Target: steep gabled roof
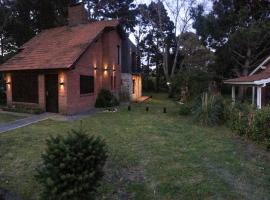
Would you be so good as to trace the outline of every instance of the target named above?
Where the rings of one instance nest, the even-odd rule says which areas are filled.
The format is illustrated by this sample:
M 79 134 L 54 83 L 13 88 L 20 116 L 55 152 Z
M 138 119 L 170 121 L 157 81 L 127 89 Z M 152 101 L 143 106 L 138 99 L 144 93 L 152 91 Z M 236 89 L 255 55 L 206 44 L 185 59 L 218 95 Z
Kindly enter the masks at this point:
M 119 24 L 119 20 L 111 20 L 107 21 L 103 21 L 95 22 L 73 26 L 72 27 L 68 26 L 59 27 L 42 31 L 42 32 L 23 45 L 20 49 L 20 52 L 0 66 L 0 71 L 28 70 L 47 69 L 67 69 L 73 66 L 73 65 L 85 51 L 94 40 L 102 33 L 105 28 L 116 28 Z

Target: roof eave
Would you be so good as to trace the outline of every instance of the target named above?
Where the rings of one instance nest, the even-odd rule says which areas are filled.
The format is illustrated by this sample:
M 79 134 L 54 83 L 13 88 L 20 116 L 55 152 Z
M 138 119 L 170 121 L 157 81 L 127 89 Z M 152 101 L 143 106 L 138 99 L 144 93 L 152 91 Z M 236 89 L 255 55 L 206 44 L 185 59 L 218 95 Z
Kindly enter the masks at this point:
M 270 83 L 270 78 L 266 79 L 262 79 L 254 81 L 224 81 L 225 84 L 234 85 L 253 85 L 257 86 L 264 85 L 264 86 L 268 83 Z
M 241 81 L 237 82 L 235 82 L 231 81 L 233 82 L 229 81 L 224 81 L 224 84 L 233 85 L 255 85 L 255 83 L 253 82 L 239 82 Z

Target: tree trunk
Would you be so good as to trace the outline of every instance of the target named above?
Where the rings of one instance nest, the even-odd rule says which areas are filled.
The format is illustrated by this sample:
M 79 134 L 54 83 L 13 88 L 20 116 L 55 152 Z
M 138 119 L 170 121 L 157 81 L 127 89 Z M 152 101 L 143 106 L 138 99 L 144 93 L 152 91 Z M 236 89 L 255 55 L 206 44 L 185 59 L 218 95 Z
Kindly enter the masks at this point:
M 159 89 L 160 85 L 159 87 L 160 77 L 160 68 L 158 63 L 156 66 L 157 67 L 156 70 L 156 92 L 159 92 Z
M 4 42 L 3 34 L 1 34 L 0 41 L 0 46 L 1 44 L 0 49 L 1 53 L 0 58 L 0 62 L 1 64 L 4 60 L 4 46 L 3 42 Z
M 245 63 L 243 67 L 242 76 L 247 76 L 249 75 L 250 61 L 251 54 L 251 50 L 249 47 L 247 50 L 245 61 Z M 247 88 L 243 86 L 240 86 L 239 89 L 238 94 L 238 98 L 242 101 L 244 100 Z

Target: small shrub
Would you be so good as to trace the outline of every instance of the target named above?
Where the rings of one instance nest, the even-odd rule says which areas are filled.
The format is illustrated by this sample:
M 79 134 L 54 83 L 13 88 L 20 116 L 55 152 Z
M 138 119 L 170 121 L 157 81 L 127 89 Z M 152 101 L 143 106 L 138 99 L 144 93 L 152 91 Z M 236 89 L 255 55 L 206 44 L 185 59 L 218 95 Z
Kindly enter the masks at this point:
M 182 104 L 181 106 L 180 104 L 179 114 L 182 115 L 187 115 L 191 114 L 191 106 L 187 104 Z
M 257 111 L 255 115 L 253 116 L 252 121 L 252 131 L 250 137 L 254 140 L 258 142 L 260 142 L 266 145 L 269 150 L 270 148 L 270 108 L 268 105 L 267 107 L 263 107 L 262 109 Z
M 252 121 L 255 110 L 253 107 L 248 104 L 238 103 L 234 104 L 236 105 L 229 104 L 229 105 L 226 110 L 225 108 L 227 114 L 226 115 L 227 123 L 231 129 L 240 135 L 250 135 L 251 131 Z
M 118 106 L 119 104 L 119 102 L 115 96 L 108 90 L 102 89 L 99 93 L 97 98 L 96 100 L 95 107 L 100 108 L 105 108 L 109 107 Z
M 37 179 L 42 185 L 44 189 L 43 194 L 44 199 L 59 200 L 79 200 L 94 199 L 95 192 L 104 173 L 103 169 L 107 156 L 106 146 L 103 140 L 100 139 L 93 136 L 89 137 L 81 127 L 79 130 L 72 130 L 67 137 L 63 137 L 59 136 L 50 138 L 47 142 L 47 150 L 42 156 L 42 165 L 38 170 Z
M 192 109 L 192 114 L 196 122 L 200 123 L 202 125 L 206 125 L 211 126 L 219 124 L 224 120 L 224 102 L 221 96 L 210 95 L 207 93 L 203 93 L 200 98 L 196 100 Z
M 270 107 L 264 107 L 260 110 L 256 110 L 255 107 L 248 105 L 250 104 L 240 103 L 236 103 L 236 104 L 229 107 L 226 112 L 227 112 L 226 117 L 227 118 L 229 127 L 239 135 L 248 137 L 253 140 L 259 143 L 264 144 L 269 150 L 270 148 Z

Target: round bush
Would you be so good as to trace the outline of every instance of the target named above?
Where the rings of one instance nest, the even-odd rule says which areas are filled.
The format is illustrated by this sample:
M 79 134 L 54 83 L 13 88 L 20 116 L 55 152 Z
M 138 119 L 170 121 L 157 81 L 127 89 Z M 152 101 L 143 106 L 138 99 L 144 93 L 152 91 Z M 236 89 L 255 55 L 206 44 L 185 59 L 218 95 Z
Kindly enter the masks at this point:
M 43 185 L 43 199 L 60 200 L 84 200 L 93 199 L 95 195 L 95 192 L 104 174 L 103 168 L 107 158 L 107 152 L 105 142 L 98 137 L 91 136 L 90 138 L 82 128 L 79 130 L 72 130 L 67 137 L 63 137 L 59 136 L 50 138 L 47 142 L 47 151 L 42 155 L 43 165 L 38 169 L 37 180 Z
M 99 92 L 95 105 L 95 107 L 100 108 L 105 108 L 109 107 L 118 106 L 119 104 L 119 102 L 115 96 L 108 90 L 103 89 Z

